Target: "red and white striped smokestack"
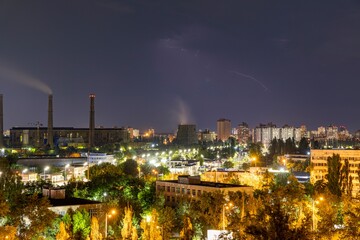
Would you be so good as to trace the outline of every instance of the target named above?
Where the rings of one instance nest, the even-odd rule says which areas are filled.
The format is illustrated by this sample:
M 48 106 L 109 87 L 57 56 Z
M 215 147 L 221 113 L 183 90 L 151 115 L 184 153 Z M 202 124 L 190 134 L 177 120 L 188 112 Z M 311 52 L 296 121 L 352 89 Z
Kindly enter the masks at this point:
M 53 143 L 53 95 L 50 94 L 48 97 L 48 121 L 47 138 L 47 144 L 51 147 L 49 148 L 53 148 L 54 144 Z
M 95 120 L 95 94 L 91 93 L 89 96 L 90 100 L 90 113 L 89 130 L 89 150 L 94 146 L 94 142 Z
M 4 95 L 0 94 L 0 148 L 3 148 L 4 147 L 3 136 L 3 96 Z

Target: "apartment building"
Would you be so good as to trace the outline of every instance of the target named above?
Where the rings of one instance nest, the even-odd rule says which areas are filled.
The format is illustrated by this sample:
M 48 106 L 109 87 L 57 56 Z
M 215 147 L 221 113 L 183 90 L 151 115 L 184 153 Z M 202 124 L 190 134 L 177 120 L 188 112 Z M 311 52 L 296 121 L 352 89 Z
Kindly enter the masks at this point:
M 191 199 L 195 200 L 199 198 L 203 193 L 210 192 L 221 191 L 226 195 L 230 192 L 235 192 L 239 191 L 244 192 L 249 194 L 253 192 L 253 188 L 248 186 L 244 186 L 231 184 L 227 184 L 214 182 L 209 182 L 201 181 L 199 176 L 193 176 L 186 175 L 182 176 L 178 176 L 178 180 L 160 180 L 156 181 L 156 194 L 163 194 L 167 205 L 176 205 L 180 200 L 185 199 Z

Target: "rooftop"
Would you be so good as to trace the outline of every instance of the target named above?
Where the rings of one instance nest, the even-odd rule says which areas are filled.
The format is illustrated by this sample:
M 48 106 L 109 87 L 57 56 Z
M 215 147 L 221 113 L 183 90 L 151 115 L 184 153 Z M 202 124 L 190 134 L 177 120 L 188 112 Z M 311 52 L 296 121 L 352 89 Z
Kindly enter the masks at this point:
M 199 183 L 188 183 L 190 184 L 184 183 L 180 183 L 181 184 L 191 185 L 207 187 L 220 188 L 226 188 L 243 187 L 249 187 L 251 186 L 244 185 L 228 184 L 216 182 L 199 181 L 201 182 Z M 157 180 L 157 182 L 177 183 L 179 183 L 178 181 L 179 180 Z

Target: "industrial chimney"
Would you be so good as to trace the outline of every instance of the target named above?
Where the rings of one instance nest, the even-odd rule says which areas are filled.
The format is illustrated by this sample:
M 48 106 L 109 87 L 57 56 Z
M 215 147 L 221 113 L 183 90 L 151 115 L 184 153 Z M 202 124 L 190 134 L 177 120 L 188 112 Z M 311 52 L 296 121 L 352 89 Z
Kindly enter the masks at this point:
M 94 145 L 94 140 L 95 122 L 95 94 L 91 93 L 89 96 L 90 100 L 90 114 L 89 131 L 89 151 Z
M 51 147 L 49 148 L 53 148 L 53 114 L 53 95 L 49 95 L 48 98 L 48 121 L 47 138 L 47 144 Z
M 0 148 L 3 148 L 4 147 L 3 136 L 3 96 L 4 95 L 0 94 Z

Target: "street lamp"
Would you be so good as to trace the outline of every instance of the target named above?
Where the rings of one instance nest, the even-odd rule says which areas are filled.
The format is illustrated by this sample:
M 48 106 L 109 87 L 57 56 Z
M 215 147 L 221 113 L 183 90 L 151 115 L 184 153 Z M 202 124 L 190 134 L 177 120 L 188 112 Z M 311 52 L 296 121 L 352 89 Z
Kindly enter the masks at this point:
M 66 164 L 64 168 L 64 185 L 66 183 L 67 177 L 67 173 L 66 169 L 71 166 L 69 165 L 71 164 Z
M 115 210 L 111 210 L 111 211 L 110 213 L 106 213 L 105 220 L 105 239 L 107 238 L 108 230 L 108 218 L 111 218 L 114 214 L 115 216 L 116 212 Z
M 225 229 L 225 210 L 230 209 L 228 208 L 233 206 L 233 204 L 231 202 L 229 203 L 225 203 L 222 207 L 222 225 L 224 231 Z
M 151 215 L 147 215 L 146 218 L 146 222 L 149 223 L 151 222 Z
M 320 202 L 324 200 L 324 198 L 323 197 L 319 197 L 318 200 L 312 199 L 312 230 L 314 231 L 316 230 L 315 219 L 315 204 L 319 204 Z
M 44 167 L 44 179 L 46 182 L 46 174 L 45 176 L 46 170 L 47 172 L 50 168 L 51 167 L 48 166 Z

